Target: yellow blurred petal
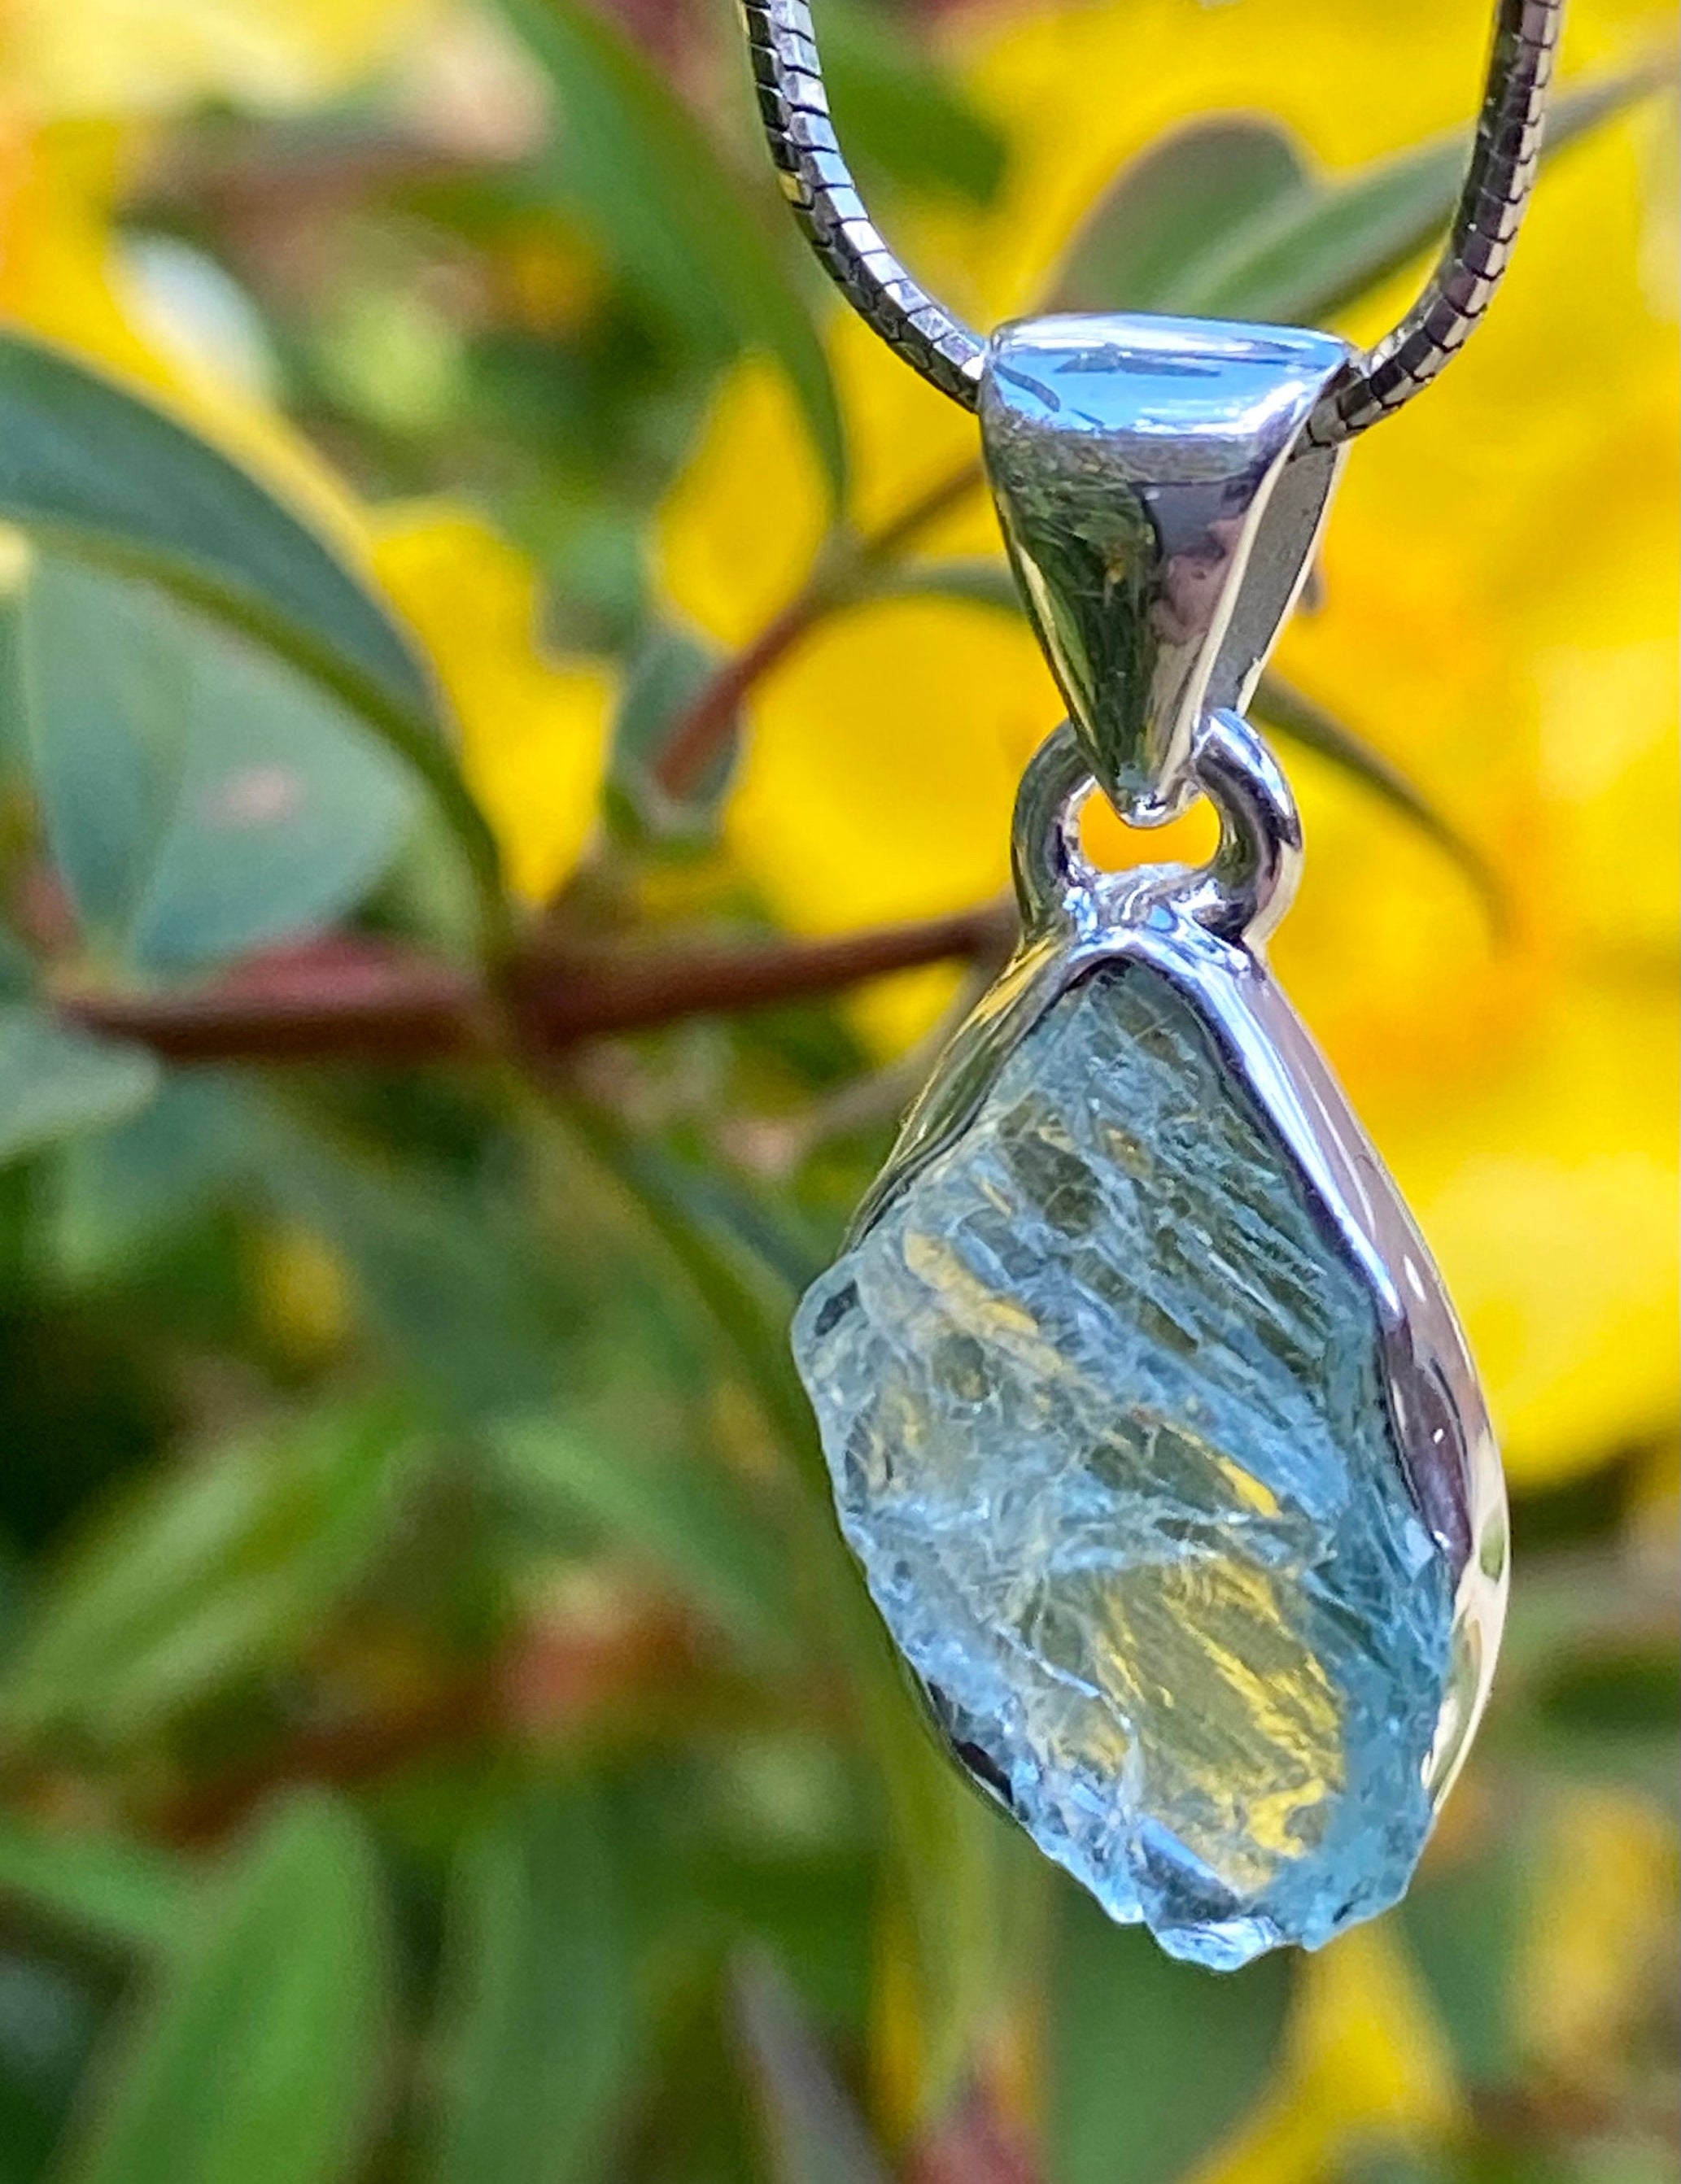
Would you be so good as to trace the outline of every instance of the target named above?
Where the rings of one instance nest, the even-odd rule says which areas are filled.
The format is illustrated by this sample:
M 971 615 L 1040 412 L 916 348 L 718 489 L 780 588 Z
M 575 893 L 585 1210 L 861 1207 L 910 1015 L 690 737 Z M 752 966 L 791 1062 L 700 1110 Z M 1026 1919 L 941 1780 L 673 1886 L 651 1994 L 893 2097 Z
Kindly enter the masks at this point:
M 661 586 L 668 599 L 701 628 L 733 649 L 750 643 L 807 581 L 833 515 L 824 476 L 786 377 L 766 359 L 750 356 L 725 376 L 693 452 L 660 512 L 656 533 Z M 853 314 L 832 316 L 827 342 L 852 463 L 847 521 L 865 537 L 891 522 L 979 460 L 978 432 L 973 417 L 911 372 Z M 978 489 L 918 530 L 917 551 L 943 555 L 997 554 L 1000 541 L 988 498 Z
M 1303 2184 L 1326 2174 L 1364 2138 L 1382 2137 L 1424 2142 L 1451 2131 L 1461 2119 L 1461 2102 L 1448 2042 L 1410 1959 L 1389 1929 L 1380 1925 L 1358 1927 L 1302 1964 L 1299 1996 L 1290 2029 L 1281 2084 L 1254 2119 L 1197 2173 L 1196 2184 Z
M 430 504 L 382 514 L 373 553 L 377 574 L 430 658 L 461 725 L 462 766 L 505 850 L 511 886 L 528 900 L 545 900 L 574 869 L 595 827 L 608 754 L 615 682 L 608 668 L 591 660 L 553 658 L 539 644 L 537 575 L 525 558 L 475 515 L 444 504 Z
M 1538 651 L 1534 668 L 1540 694 L 1542 784 L 1552 813 L 1560 862 L 1569 872 L 1576 937 L 1583 947 L 1661 965 L 1674 957 L 1676 903 L 1681 896 L 1681 859 L 1672 813 L 1676 769 L 1677 661 L 1671 644 L 1654 637 L 1599 648 L 1560 647 Z
M 1534 1905 L 1512 1983 L 1520 2042 L 1532 2068 L 1550 2083 L 1602 2101 L 1624 2091 L 1646 2033 L 1654 2051 L 1667 2010 L 1676 1914 L 1681 1907 L 1681 1864 L 1674 1825 L 1666 1816 L 1632 1796 L 1593 1786 L 1565 1791 L 1549 1821 L 1544 1847 L 1529 1885 Z
M 738 787 L 727 815 L 728 842 L 774 911 L 792 930 L 816 933 L 938 914 L 982 901 L 1006 883 L 1008 818 L 1022 764 L 1059 715 L 1056 693 L 1026 628 L 983 606 L 916 598 L 874 604 L 834 618 L 764 681 L 755 699 Z
M 694 454 L 661 511 L 656 534 L 661 582 L 668 598 L 701 629 L 731 648 L 746 644 L 800 589 L 829 521 L 824 474 L 786 376 L 764 358 L 749 357 L 725 376 Z
M 753 701 L 742 763 L 726 817 L 726 840 L 737 861 L 778 919 L 796 932 L 818 934 L 938 915 L 984 901 L 1008 883 L 1008 825 L 1022 765 L 1060 713 L 1057 694 L 1026 627 L 984 606 L 919 598 L 874 604 L 829 620 L 763 681 Z M 854 1019 L 865 1039 L 880 1051 L 902 1051 L 931 1026 L 956 992 L 956 973 L 944 967 L 882 982 L 856 1001 Z
M 971 415 L 908 369 L 857 315 L 847 311 L 831 323 L 827 348 L 847 432 L 852 462 L 850 517 L 861 534 L 873 534 L 980 460 L 979 427 Z M 999 532 L 988 495 L 979 488 L 916 533 L 916 551 L 934 555 L 997 554 L 1000 550 Z
M 1567 951 L 1555 931 L 1491 943 L 1474 899 L 1435 850 L 1360 789 L 1293 754 L 1291 768 L 1303 797 L 1310 852 L 1301 899 L 1273 949 L 1281 974 L 1337 1066 L 1441 1262 L 1487 1381 L 1512 1477 L 1528 1485 L 1562 1479 L 1666 1428 L 1678 1401 L 1675 1120 L 1680 1106 L 1673 982 L 1661 965 L 1622 964 L 1594 942 Z M 1535 805 L 1526 841 L 1542 878 L 1565 868 L 1556 825 Z M 1513 826 L 1523 809 L 1521 781 L 1511 788 Z
M 1198 0 L 1126 0 L 1109 6 L 1067 5 L 978 14 L 955 25 L 949 44 L 979 102 L 1004 125 L 1013 151 L 1003 192 L 982 219 L 928 220 L 915 242 L 947 243 L 944 255 L 912 251 L 918 270 L 949 301 L 987 325 L 1038 304 L 1049 272 L 1089 207 L 1121 167 L 1159 133 L 1209 112 L 1265 113 L 1281 118 L 1328 168 L 1347 168 L 1404 148 L 1434 132 L 1469 126 L 1481 92 L 1487 22 L 1460 0 L 1417 0 L 1400 9 L 1376 0 L 1248 0 L 1215 8 Z M 1566 72 L 1607 68 L 1668 36 L 1673 12 L 1663 0 L 1580 0 L 1567 22 Z
M 1393 1930 L 1377 1925 L 1357 1928 L 1306 1963 L 1304 1996 L 1292 2043 L 1290 2075 L 1345 2132 L 1352 2127 L 1381 2125 L 1426 2131 L 1449 2129 L 1460 2115 L 1460 2096 L 1449 2045 L 1416 1972 Z
M 138 143 L 132 131 L 103 122 L 63 122 L 34 131 L 0 120 L 0 320 L 64 347 L 134 386 L 246 466 L 330 538 L 336 549 L 354 562 L 365 557 L 365 534 L 355 502 L 306 441 L 274 411 L 221 380 L 187 347 L 161 339 L 129 292 L 111 242 L 112 213 Z
M 203 98 L 217 98 L 262 108 L 292 106 L 345 89 L 396 50 L 436 10 L 432 0 L 13 0 L 7 14 L 3 63 L 6 82 L 37 112 L 48 114 L 129 114 L 172 110 Z
M 1681 1376 L 1674 1336 L 1678 1307 L 1676 1117 L 1679 1104 L 1675 1001 L 1667 986 L 1582 984 L 1560 987 L 1499 1071 L 1410 1117 L 1389 1117 L 1379 1137 L 1447 1276 L 1487 1379 L 1511 1474 L 1525 1485 L 1555 1482 L 1630 1444 L 1660 1435 L 1674 1418 Z
M 336 1251 L 313 1230 L 285 1223 L 262 1227 L 253 1240 L 251 1278 L 254 1307 L 265 1335 L 293 1365 L 316 1368 L 342 1351 L 355 1328 L 359 1304 L 351 1271 Z

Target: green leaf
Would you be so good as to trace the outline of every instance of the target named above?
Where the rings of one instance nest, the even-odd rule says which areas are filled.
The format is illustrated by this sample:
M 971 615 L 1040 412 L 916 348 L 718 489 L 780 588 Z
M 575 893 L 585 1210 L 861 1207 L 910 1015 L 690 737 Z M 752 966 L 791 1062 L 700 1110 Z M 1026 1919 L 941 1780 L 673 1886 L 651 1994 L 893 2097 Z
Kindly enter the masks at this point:
M 1024 1938 L 1032 1927 L 1045 1875 L 1043 1861 L 952 1766 L 919 1714 L 901 1664 L 838 1533 L 809 1404 L 793 1369 L 785 1330 L 794 1294 L 810 1271 L 780 1263 L 729 1193 L 645 1141 L 633 1141 L 595 1114 L 578 1118 L 584 1139 L 632 1194 L 680 1275 L 710 1315 L 789 1457 L 786 1502 L 791 1585 L 804 1626 L 818 1633 L 840 1668 L 850 1708 L 874 1769 L 891 1846 L 889 1866 L 928 2044 L 922 2075 L 930 2114 L 953 2097 L 1007 1995 L 1031 1981 L 1034 1966 Z
M 55 862 L 100 953 L 128 967 L 170 972 L 204 967 L 332 922 L 367 893 L 394 853 L 415 807 L 412 779 L 338 701 L 285 661 L 155 588 L 50 553 L 39 555 L 26 593 L 23 627 L 30 737 Z
M 562 2184 L 597 2173 L 635 2055 L 635 2024 L 619 1880 L 607 1823 L 594 1797 L 581 1789 L 540 1788 L 514 1799 L 461 1852 L 449 1902 L 438 2045 L 442 2061 L 427 2184 Z
M 1218 240 L 1254 216 L 1255 207 L 1293 198 L 1310 187 L 1304 163 L 1292 136 L 1279 124 L 1242 116 L 1221 116 L 1193 123 L 1163 136 L 1125 167 L 1086 214 L 1055 276 L 1048 308 L 1066 311 L 1166 309 L 1184 283 L 1187 266 L 1204 256 Z
M 902 18 L 867 0 L 824 0 L 821 25 L 825 74 L 840 134 L 853 164 L 867 181 L 878 176 L 908 190 L 950 193 L 979 206 L 993 201 L 1008 164 L 1008 142 L 995 123 L 970 103 L 961 90 L 906 34 Z
M 488 914 L 500 916 L 500 857 L 494 837 L 462 781 L 426 670 L 378 599 L 315 532 L 258 481 L 168 415 L 64 354 L 14 333 L 0 333 L 0 516 L 60 550 L 152 580 L 279 653 L 359 713 L 424 780 L 473 869 Z
M 0 777 L 8 777 L 27 766 L 20 659 L 22 600 L 30 558 L 26 544 L 22 538 L 0 532 Z
M 771 231 L 723 166 L 695 115 L 628 38 L 584 0 L 501 0 L 504 13 L 556 85 L 562 114 L 553 154 L 557 182 L 614 252 L 627 275 L 654 304 L 677 309 L 723 348 L 762 348 L 780 363 L 800 403 L 837 499 L 844 490 L 847 460 L 839 407 L 816 326 L 787 270 L 791 239 Z
M 251 1435 L 146 1481 L 133 1498 L 99 1523 L 46 1590 L 0 1680 L 0 1730 L 11 1742 L 70 1731 L 103 1745 L 126 1744 L 240 1675 L 290 1658 L 390 1538 L 421 1451 L 411 1428 L 391 1412 L 370 1409 L 322 1412 Z
M 746 1384 L 755 1389 L 779 1435 L 815 1481 L 824 1472 L 809 1407 L 794 1368 L 785 1332 L 801 1279 L 798 1273 L 762 1252 L 730 1214 L 734 1202 L 722 1179 L 704 1177 L 656 1145 L 629 1137 L 600 1114 L 580 1111 L 573 1118 L 578 1139 L 620 1183 L 726 1342 Z
M 1233 226 L 1217 248 L 1187 265 L 1181 284 L 1164 307 L 1204 315 L 1293 323 L 1330 320 L 1443 237 L 1463 183 L 1469 148 L 1464 135 L 1456 133 L 1332 182 L 1312 181 L 1257 199 L 1245 219 Z M 1544 161 L 1654 87 L 1650 70 L 1590 83 L 1555 99 L 1547 120 Z
M 612 780 L 622 829 L 638 843 L 651 840 L 667 847 L 681 836 L 698 844 L 710 840 L 711 831 L 697 822 L 696 806 L 714 803 L 729 780 L 734 757 L 734 738 L 729 738 L 691 795 L 677 805 L 655 783 L 651 769 L 682 713 L 697 697 L 719 666 L 718 649 L 679 626 L 656 624 L 628 663 L 612 727 Z
M 14 1161 L 81 1133 L 99 1129 L 137 1112 L 154 1095 L 162 1078 L 156 1060 L 144 1050 L 70 1028 L 31 1003 L 0 1003 L 0 1162 Z
M 1469 153 L 1460 131 L 1334 181 L 1315 176 L 1290 134 L 1277 124 L 1231 115 L 1198 122 L 1161 140 L 1125 169 L 1083 224 L 1052 287 L 1055 309 L 1157 310 L 1220 318 L 1314 325 L 1333 318 L 1444 235 L 1458 198 Z M 1552 154 L 1654 86 L 1649 70 L 1589 84 L 1554 102 L 1544 148 Z
M 723 1627 L 756 1646 L 778 1648 L 786 1641 L 792 1610 L 774 1535 L 727 1474 L 703 1454 L 687 1450 L 676 1460 L 606 1442 L 585 1425 L 547 1415 L 509 1422 L 495 1429 L 493 1440 L 502 1470 L 525 1499 L 541 1508 L 545 1503 L 581 1514 L 614 1545 L 648 1562 Z
M 1253 2106 L 1272 2076 L 1279 2053 L 1293 1977 L 1288 1958 L 1271 1954 L 1234 1974 L 1215 1975 L 1167 1958 L 1142 1929 L 1114 1926 L 1092 1900 L 1068 1884 L 1059 1884 L 1053 1963 L 1049 2118 L 1050 2172 L 1056 2184 L 1163 2184 L 1189 2171 Z
M 551 1400 L 556 1388 L 556 1345 L 537 1294 L 537 1273 L 523 1236 L 501 1206 L 452 1177 L 383 1159 L 371 1150 L 312 1126 L 310 1116 L 267 1100 L 252 1103 L 250 1129 L 256 1187 L 275 1209 L 324 1237 L 346 1262 L 369 1316 L 429 1396 L 455 1420 L 469 1422 L 532 1408 Z
M 39 2184 L 64 2134 L 97 2036 L 99 2012 L 110 1977 L 43 1953 L 0 1942 L 0 2184 Z
M 824 1602 L 888 1821 L 892 1929 L 902 1938 L 917 2017 L 924 2031 L 920 2120 L 931 2123 L 959 2098 L 987 2041 L 1009 2008 L 1032 2008 L 1043 1980 L 1040 1946 L 1044 1898 L 1053 1873 L 1032 1844 L 958 1768 L 932 1726 L 860 1583 L 847 1599 L 835 1585 Z
M 62 352 L 11 331 L 0 337 L 0 513 L 20 527 L 134 560 L 164 581 L 176 570 L 190 587 L 240 602 L 257 619 L 280 618 L 379 687 L 393 702 L 427 716 L 434 705 L 425 671 L 383 608 L 316 534 L 254 478 L 161 410 Z
M 982 605 L 1020 617 L 1024 611 L 1020 593 L 1006 562 L 979 557 L 883 565 L 871 573 L 868 597 L 927 596 Z
M 53 1229 L 56 1263 L 72 1281 L 98 1280 L 158 1245 L 170 1242 L 242 1176 L 247 1163 L 243 1089 L 229 1078 L 198 1072 L 175 1072 L 166 1075 L 156 1096 L 138 1113 L 64 1147 L 59 1160 Z
M 735 1968 L 733 1981 L 738 2028 L 759 2111 L 773 2184 L 887 2184 L 891 2171 L 786 1980 L 769 1958 L 757 1953 L 745 1957 Z
M 11 928 L 0 923 L 0 1000 L 22 1000 L 38 991 L 41 967 L 36 957 Z
M 1270 670 L 1261 678 L 1251 705 L 1255 717 L 1304 748 L 1316 752 L 1364 784 L 1431 839 L 1455 863 L 1482 900 L 1492 928 L 1497 934 L 1505 931 L 1510 911 L 1500 878 L 1479 849 L 1449 822 L 1398 767 L 1323 708 Z
M 64 1925 L 121 1947 L 154 1952 L 172 1949 L 182 1937 L 189 1876 L 180 1861 L 153 1847 L 122 1838 L 39 1828 L 6 1815 L 0 1818 L 0 1901 L 25 1908 L 53 1925 Z
M 1482 2087 L 1495 2086 L 1511 2079 L 1519 2063 L 1516 1969 L 1537 1907 L 1526 1901 L 1526 1887 L 1535 1856 L 1533 1816 L 1522 1808 L 1504 1814 L 1490 1841 L 1455 1862 L 1431 1859 L 1394 1914 L 1394 1924 L 1412 1953 L 1467 2083 Z
M 132 2023 L 79 2156 L 70 2163 L 66 2184 L 338 2184 L 355 2175 L 376 2118 L 390 2008 L 391 1943 L 380 1875 L 370 1843 L 349 1808 L 321 1796 L 304 1797 L 276 1813 L 212 1892 L 202 1930 Z

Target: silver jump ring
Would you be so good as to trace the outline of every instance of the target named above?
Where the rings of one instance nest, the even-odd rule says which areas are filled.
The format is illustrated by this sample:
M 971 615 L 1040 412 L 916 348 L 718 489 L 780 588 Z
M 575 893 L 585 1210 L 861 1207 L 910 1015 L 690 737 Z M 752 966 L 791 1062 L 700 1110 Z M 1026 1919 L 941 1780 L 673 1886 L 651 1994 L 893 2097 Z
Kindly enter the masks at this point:
M 1252 949 L 1261 947 L 1288 910 L 1299 878 L 1304 844 L 1298 812 L 1283 772 L 1259 735 L 1240 715 L 1221 709 L 1203 716 L 1193 747 L 1189 772 L 1217 812 L 1221 830 L 1214 855 L 1201 867 L 1151 867 L 1148 889 L 1142 873 L 1106 874 L 1088 858 L 1080 840 L 1081 812 L 1098 786 L 1071 726 L 1064 722 L 1029 761 L 1018 793 L 1012 834 L 1013 875 L 1025 933 L 1031 938 L 1060 928 L 1095 934 L 1114 922 L 1117 888 L 1125 889 L 1135 916 L 1165 900 L 1221 939 Z

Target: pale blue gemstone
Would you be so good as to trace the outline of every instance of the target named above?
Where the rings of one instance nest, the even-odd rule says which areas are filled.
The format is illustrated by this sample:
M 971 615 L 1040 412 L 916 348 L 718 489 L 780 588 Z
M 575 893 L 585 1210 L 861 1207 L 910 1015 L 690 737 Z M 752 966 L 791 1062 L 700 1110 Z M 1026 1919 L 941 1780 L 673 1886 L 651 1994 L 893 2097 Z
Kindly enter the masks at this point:
M 796 1322 L 796 1355 L 818 1418 L 844 1529 L 894 1637 L 927 1688 L 952 1741 L 1041 1845 L 1122 1921 L 1144 1920 L 1171 1953 L 1225 1969 L 1282 1942 L 1315 1947 L 1403 1893 L 1432 1819 L 1422 1774 L 1444 1697 L 1454 1586 L 1408 1493 L 1385 1400 L 1377 1314 L 1371 1294 L 1320 1217 L 1274 1127 L 1225 1064 L 1202 1022 L 1159 973 L 1136 963 L 1103 967 L 1062 997 L 1009 1058 L 965 1134 L 924 1168 L 805 1298 Z

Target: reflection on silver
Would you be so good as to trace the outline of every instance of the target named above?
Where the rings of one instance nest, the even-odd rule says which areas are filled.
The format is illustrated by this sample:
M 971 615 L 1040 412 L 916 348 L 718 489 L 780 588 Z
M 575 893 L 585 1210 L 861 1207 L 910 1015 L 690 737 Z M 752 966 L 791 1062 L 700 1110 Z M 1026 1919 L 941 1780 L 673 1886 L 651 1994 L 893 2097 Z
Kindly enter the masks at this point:
M 1494 36 L 1481 114 L 1447 246 L 1424 292 L 1401 322 L 1368 354 L 1354 357 L 1322 394 L 1306 434 L 1326 447 L 1349 439 L 1399 408 L 1434 380 L 1482 320 L 1508 265 L 1538 170 L 1548 92 L 1561 23 L 1564 0 L 1496 0 Z M 807 0 L 742 0 L 742 14 L 762 124 L 785 197 L 818 255 L 854 309 L 900 357 L 947 395 L 970 409 L 976 405 L 985 355 L 980 339 L 913 280 L 870 218 L 839 146 Z
M 1315 1044 L 1265 966 L 1263 939 L 1287 906 L 1299 866 L 1301 834 L 1282 772 L 1253 731 L 1233 713 L 1206 718 L 1194 744 L 1190 772 L 1220 813 L 1222 838 L 1213 860 L 1199 870 L 1164 865 L 1105 874 L 1085 858 L 1076 838 L 1080 809 L 1097 785 L 1073 730 L 1066 725 L 1048 740 L 1026 772 L 1018 802 L 1014 849 L 1024 932 L 1014 957 L 960 1030 L 907 1118 L 896 1148 L 856 1217 L 849 1243 L 860 1238 L 924 1165 L 963 1135 L 1009 1054 L 1061 995 L 1099 963 L 1132 960 L 1152 966 L 1199 1016 L 1297 1165 L 1307 1203 L 1373 1299 L 1381 1329 L 1391 1422 L 1414 1502 L 1455 1576 L 1455 1614 L 1449 1677 L 1425 1780 L 1438 1806 L 1452 1783 L 1487 1698 L 1504 1618 L 1508 1572 L 1506 1500 L 1499 1456 L 1474 1366 L 1437 1269 L 1397 1190 Z
M 1490 1685 L 1507 1593 L 1507 1518 L 1500 1463 L 1473 1364 L 1436 1268 L 1379 1157 L 1265 961 L 1265 943 L 1294 894 L 1303 846 L 1296 810 L 1282 772 L 1240 712 L 1303 581 L 1336 476 L 1336 451 L 1312 442 L 1312 420 L 1348 361 L 1346 346 L 1325 336 L 1196 320 L 1055 318 L 1006 326 L 987 348 L 980 401 L 987 466 L 1018 578 L 1072 716 L 1030 763 L 1018 796 L 1012 853 L 1023 933 L 1014 956 L 958 1034 L 916 1104 L 853 1225 L 856 1242 L 926 1163 L 963 1136 L 1013 1051 L 1061 995 L 1098 964 L 1132 961 L 1152 967 L 1198 1017 L 1294 1164 L 1305 1206 L 1371 1301 L 1378 1329 L 1389 1419 L 1407 1490 L 1455 1578 L 1451 1660 L 1425 1784 L 1439 1803 L 1465 1753 Z M 1081 808 L 1098 788 L 1132 822 L 1152 826 L 1204 794 L 1222 821 L 1218 849 L 1203 868 L 1158 865 L 1110 875 L 1093 867 L 1079 846 Z
M 988 345 L 979 407 L 987 471 L 1014 569 L 1093 776 L 1118 810 L 1137 824 L 1153 824 L 1183 808 L 1197 788 L 1186 768 L 1197 723 L 1207 711 L 1243 708 L 1304 577 L 1337 471 L 1336 452 L 1303 443 L 1303 426 L 1352 353 L 1347 343 L 1324 334 L 1159 316 L 1053 316 L 1005 325 Z

